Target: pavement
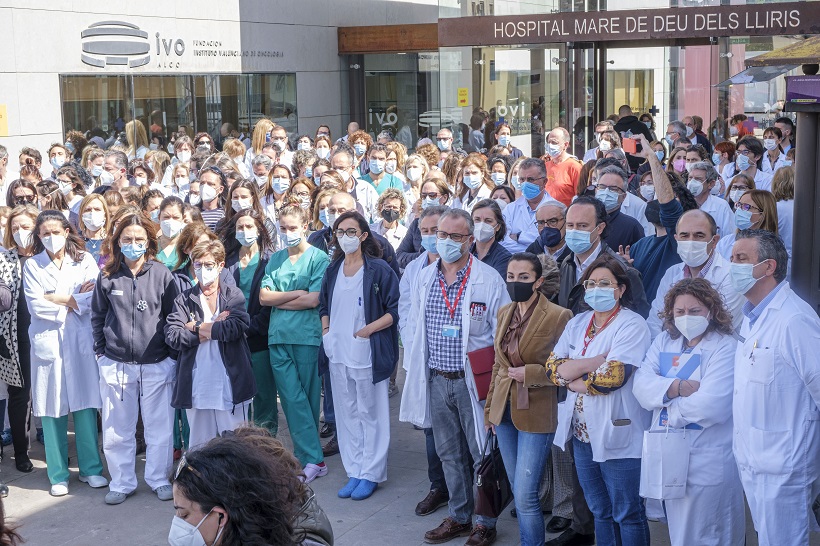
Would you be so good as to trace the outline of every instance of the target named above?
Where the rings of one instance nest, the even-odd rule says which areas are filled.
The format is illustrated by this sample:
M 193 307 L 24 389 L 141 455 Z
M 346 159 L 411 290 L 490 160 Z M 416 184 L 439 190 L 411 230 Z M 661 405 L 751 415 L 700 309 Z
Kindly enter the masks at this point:
M 6 516 L 18 526 L 27 546 L 165 545 L 174 511 L 172 501 L 161 502 L 142 481 L 134 495 L 118 506 L 106 506 L 103 499 L 108 488 L 94 489 L 78 481 L 73 437 L 70 433 L 71 477 L 68 496 L 57 498 L 49 496 L 43 446 L 32 439 L 31 457 L 36 469 L 30 475 L 17 472 L 10 454 L 0 465 L 2 477 L 10 487 L 10 495 L 5 501 Z M 311 484 L 334 529 L 336 546 L 422 545 L 425 531 L 436 527 L 447 514 L 446 507 L 424 518 L 414 515 L 415 506 L 428 492 L 424 434 L 406 423 L 398 422 L 399 395 L 391 398 L 391 439 L 388 467 L 388 481 L 381 485 L 370 499 L 361 502 L 338 498 L 336 492 L 348 481 L 338 455 L 328 458 L 329 473 Z M 498 545 L 520 545 L 517 524 L 507 509 L 498 522 Z M 652 545 L 669 545 L 665 524 L 650 523 Z M 291 445 L 286 422 L 280 411 L 280 438 L 287 445 Z M 747 514 L 747 546 L 756 546 L 757 542 L 750 518 Z M 137 458 L 137 475 L 142 476 L 144 455 Z M 820 545 L 820 538 L 816 533 L 811 540 L 811 545 Z M 466 539 L 460 538 L 446 544 L 460 546 Z M 403 369 L 399 375 L 399 386 L 403 384 Z

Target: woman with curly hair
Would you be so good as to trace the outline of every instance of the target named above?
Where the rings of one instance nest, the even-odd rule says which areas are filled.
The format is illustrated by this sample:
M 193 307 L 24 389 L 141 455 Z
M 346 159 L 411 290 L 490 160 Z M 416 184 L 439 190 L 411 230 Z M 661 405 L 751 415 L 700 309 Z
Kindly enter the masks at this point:
M 723 303 L 721 294 L 704 278 L 686 278 L 674 285 L 665 296 L 663 309 L 660 314 L 665 330 L 655 339 L 633 381 L 633 393 L 644 409 L 653 412 L 650 431 L 682 435 L 689 450 L 689 464 L 684 494 L 677 498 L 663 498 L 672 545 L 699 544 L 744 545 L 745 525 L 743 493 L 732 449 L 733 430 L 732 412 L 736 342 L 733 336 L 732 316 Z M 654 463 L 645 454 L 643 464 L 650 468 Z
M 298 462 L 282 444 L 261 428 L 243 427 L 230 434 L 212 440 L 199 449 L 186 454 L 177 466 L 173 482 L 175 513 L 169 536 L 171 546 L 195 543 L 223 546 L 328 546 L 333 544 L 333 533 L 330 522 L 316 501 L 313 491 L 300 480 L 301 469 Z

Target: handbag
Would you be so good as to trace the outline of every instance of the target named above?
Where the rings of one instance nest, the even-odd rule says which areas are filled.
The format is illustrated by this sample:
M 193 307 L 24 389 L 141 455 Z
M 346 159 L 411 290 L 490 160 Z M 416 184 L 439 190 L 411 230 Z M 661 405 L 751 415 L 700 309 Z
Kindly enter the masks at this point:
M 475 514 L 489 518 L 498 518 L 509 504 L 513 497 L 511 488 L 502 459 L 495 434 L 490 429 L 481 454 L 482 456 L 475 478 Z
M 686 433 L 667 431 L 645 431 L 643 441 L 639 493 L 643 498 L 662 500 L 678 499 L 685 497 L 688 472 L 690 449 L 689 443 L 686 437 Z
M 484 348 L 469 352 L 467 354 L 468 361 L 473 374 L 479 401 L 484 401 L 487 397 L 492 376 L 492 371 L 495 360 L 495 352 L 494 345 Z

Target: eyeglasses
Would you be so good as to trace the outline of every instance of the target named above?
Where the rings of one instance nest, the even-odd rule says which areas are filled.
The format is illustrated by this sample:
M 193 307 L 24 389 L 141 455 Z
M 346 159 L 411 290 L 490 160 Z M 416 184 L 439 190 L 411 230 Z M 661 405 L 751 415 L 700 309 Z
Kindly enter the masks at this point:
M 452 140 L 452 137 L 437 137 L 436 139 L 437 141 L 441 141 Z
M 304 198 L 308 198 L 310 197 L 310 193 L 308 192 L 299 192 L 295 193 L 295 195 L 296 197 L 301 199 Z
M 587 290 L 598 288 L 613 288 L 617 286 L 617 283 L 614 283 L 606 279 L 603 279 L 599 281 L 591 280 L 591 279 L 583 282 L 583 287 Z
M 212 269 L 216 267 L 218 265 L 214 262 L 205 263 L 201 262 L 194 262 L 194 268 L 197 269 L 203 268 L 203 267 L 207 269 Z
M 748 157 L 749 156 L 753 156 L 754 154 L 749 150 L 736 150 L 737 153 Z
M 19 205 L 23 205 L 34 202 L 36 198 L 36 196 L 32 195 L 28 195 L 24 196 L 16 196 L 14 199 L 15 204 Z
M 547 226 L 552 228 L 556 228 L 563 220 L 562 218 L 553 218 L 545 220 L 539 220 L 534 223 L 539 231 L 543 229 Z
M 428 193 L 421 193 L 420 195 L 422 199 L 426 198 L 437 199 L 442 195 L 436 192 L 432 192 Z
M 338 239 L 345 235 L 358 238 L 359 236 L 359 230 L 356 228 L 349 228 L 347 229 L 339 229 L 335 230 L 335 234 Z
M 523 184 L 524 183 L 536 183 L 537 181 L 546 179 L 546 176 L 542 177 L 530 178 L 519 178 L 519 182 Z
M 707 183 L 705 179 L 701 179 L 693 177 L 690 177 L 690 180 L 702 183 L 703 184 Z
M 187 469 L 189 470 L 200 479 L 204 480 L 202 474 L 196 469 L 188 463 L 187 459 L 185 454 L 183 454 L 180 460 L 176 470 L 174 474 L 174 480 L 177 480 L 183 469 Z
M 595 189 L 599 191 L 611 190 L 612 191 L 619 194 L 624 194 L 625 192 L 624 190 L 616 186 L 610 186 L 603 184 L 595 184 Z
M 740 203 L 736 203 L 735 206 L 740 209 L 745 211 L 749 211 L 752 209 L 756 210 L 754 211 L 762 212 L 762 210 L 755 206 L 751 204 Z
M 435 234 L 438 239 L 444 240 L 448 238 L 457 243 L 460 243 L 469 238 L 470 234 L 466 234 L 448 233 L 440 230 L 436 230 Z

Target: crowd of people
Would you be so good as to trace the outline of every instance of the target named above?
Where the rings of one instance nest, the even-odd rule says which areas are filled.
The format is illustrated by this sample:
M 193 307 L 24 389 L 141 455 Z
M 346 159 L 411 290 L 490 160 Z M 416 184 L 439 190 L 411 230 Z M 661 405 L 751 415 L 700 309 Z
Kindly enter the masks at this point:
M 820 339 L 820 319 L 789 287 L 794 185 L 794 123 L 782 117 L 761 133 L 716 140 L 705 135 L 697 115 L 671 122 L 658 140 L 652 117 L 622 106 L 615 120 L 600 121 L 583 161 L 571 153 L 571 133 L 557 126 L 546 135 L 544 157 L 529 157 L 512 145 L 511 128 L 501 121 L 467 153 L 457 147 L 448 127 L 409 150 L 385 132 L 374 138 L 353 123 L 342 138 L 333 141 L 328 125 L 298 136 L 262 118 L 247 138 L 223 138 L 218 151 L 211 133 L 179 134 L 165 153 L 138 119 L 126 123 L 124 143 L 73 131 L 46 151 L 21 148 L 13 175 L 8 151 L 0 145 L 0 176 L 8 204 L 0 209 L 0 380 L 16 468 L 30 473 L 29 434 L 32 424 L 45 449 L 52 496 L 69 493 L 68 418 L 72 414 L 80 481 L 107 490 L 105 504 L 121 504 L 137 490 L 136 456 L 145 450 L 144 480 L 161 500 L 176 500 L 171 544 L 197 537 L 208 543 L 332 544 L 332 533 L 307 484 L 328 474 L 327 456 L 341 454 L 340 499 L 367 500 L 388 480 L 389 398 L 400 392 L 396 380 L 400 353 L 406 374 L 398 417 L 425 432 L 430 491 L 414 511 L 424 517 L 447 505 L 447 517 L 422 538 L 432 544 L 467 536 L 466 546 L 486 546 L 495 542 L 497 517 L 476 513 L 473 484 L 487 434 L 495 434 L 512 490 L 522 545 L 544 545 L 546 531 L 561 534 L 548 545 L 649 545 L 648 518 L 667 520 L 672 544 L 745 544 L 744 494 L 761 544 L 804 544 L 817 525 L 811 506 L 820 491 L 820 367 L 812 351 Z M 260 487 L 232 458 L 243 449 L 241 466 L 272 464 L 279 513 L 263 524 L 234 496 Z M 480 389 L 471 363 L 477 351 L 495 351 L 489 390 Z M 277 441 L 280 403 L 293 445 L 292 456 Z M 298 536 L 307 504 L 314 531 Z M 492 122 L 484 110 L 475 110 L 476 130 Z M 99 432 L 110 479 L 104 477 Z

